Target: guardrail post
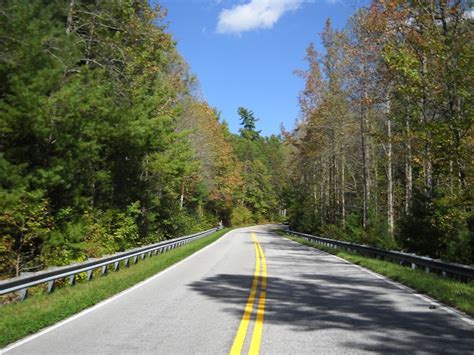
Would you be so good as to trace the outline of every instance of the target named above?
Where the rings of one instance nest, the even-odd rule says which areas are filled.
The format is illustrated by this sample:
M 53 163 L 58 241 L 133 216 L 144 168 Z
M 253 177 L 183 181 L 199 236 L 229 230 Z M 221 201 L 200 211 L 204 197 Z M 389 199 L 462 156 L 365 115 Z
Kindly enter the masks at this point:
M 91 281 L 93 277 L 93 269 L 91 269 L 87 271 L 87 281 Z
M 48 294 L 53 292 L 55 288 L 55 282 L 56 281 L 52 280 L 48 282 L 47 287 L 47 292 Z
M 442 271 L 442 277 L 445 278 L 446 278 L 447 274 L 446 271 Z
M 107 275 L 108 269 L 107 265 L 103 265 L 102 267 L 101 274 L 103 276 Z
M 125 268 L 129 268 L 130 264 L 130 258 L 126 258 L 128 259 L 125 259 L 124 264 Z
M 430 268 L 429 267 L 425 267 L 425 271 L 426 273 L 430 273 Z
M 19 296 L 21 301 L 25 300 L 28 296 L 28 288 L 25 288 L 20 290 L 20 294 Z
M 411 269 L 415 270 L 417 266 L 415 265 L 417 264 L 411 263 Z
M 114 271 L 118 271 L 120 267 L 120 262 L 118 261 L 116 262 L 114 262 Z
M 140 256 L 140 257 L 143 261 L 146 255 L 145 253 L 142 253 Z
M 138 261 L 138 256 L 134 256 L 133 258 L 133 262 L 135 265 Z
M 69 284 L 70 286 L 74 286 L 76 282 L 76 275 L 74 274 L 70 276 L 69 277 Z

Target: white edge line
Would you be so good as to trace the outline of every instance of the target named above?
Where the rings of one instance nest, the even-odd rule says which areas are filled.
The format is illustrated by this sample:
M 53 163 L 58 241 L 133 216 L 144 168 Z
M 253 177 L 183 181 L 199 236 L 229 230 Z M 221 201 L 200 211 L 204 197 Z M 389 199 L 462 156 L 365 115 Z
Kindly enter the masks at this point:
M 238 229 L 233 229 L 223 235 L 215 241 L 178 262 L 172 265 L 156 274 L 113 296 L 102 301 L 65 319 L 53 325 L 49 326 L 38 332 L 17 341 L 0 350 L 0 354 L 4 354 L 9 351 L 35 339 L 58 328 L 102 307 L 135 290 L 140 287 L 145 285 L 151 282 L 185 262 L 204 251 L 210 247 L 213 246 L 230 234 Z
M 474 319 L 458 310 L 451 307 L 443 304 L 438 301 L 411 288 L 407 286 L 392 280 L 385 276 L 363 267 L 355 264 L 351 262 L 333 254 L 326 252 L 315 247 L 311 247 L 297 242 L 285 237 L 289 241 L 300 245 L 308 247 L 311 249 L 316 249 L 321 252 L 328 255 L 338 259 L 354 267 L 364 271 L 379 279 L 380 279 L 402 290 L 406 291 L 414 296 L 419 298 L 430 304 L 435 306 L 440 309 L 448 313 L 457 317 L 470 325 L 474 325 Z

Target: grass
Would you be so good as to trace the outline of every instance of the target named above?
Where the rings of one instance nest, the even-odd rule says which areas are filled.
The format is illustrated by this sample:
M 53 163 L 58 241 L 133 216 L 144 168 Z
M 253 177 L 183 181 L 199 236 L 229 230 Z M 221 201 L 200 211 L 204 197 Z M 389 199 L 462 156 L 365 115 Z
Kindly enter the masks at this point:
M 137 265 L 131 265 L 128 269 L 123 268 L 118 272 L 111 272 L 105 277 L 98 277 L 89 282 L 79 283 L 72 287 L 63 287 L 48 295 L 44 292 L 40 292 L 22 302 L 16 302 L 0 306 L 0 348 L 8 344 L 40 330 L 94 305 L 150 277 L 194 253 L 218 239 L 231 229 L 224 229 L 201 239 L 159 255 L 139 261 Z
M 412 270 L 411 268 L 403 266 L 387 261 L 381 260 L 334 248 L 323 246 L 288 234 L 281 231 L 277 231 L 280 235 L 297 242 L 338 256 L 350 262 L 376 272 L 433 298 L 443 303 L 451 306 L 472 316 L 474 315 L 474 283 L 465 283 L 451 279 L 443 278 L 435 274 L 428 274 L 418 269 Z

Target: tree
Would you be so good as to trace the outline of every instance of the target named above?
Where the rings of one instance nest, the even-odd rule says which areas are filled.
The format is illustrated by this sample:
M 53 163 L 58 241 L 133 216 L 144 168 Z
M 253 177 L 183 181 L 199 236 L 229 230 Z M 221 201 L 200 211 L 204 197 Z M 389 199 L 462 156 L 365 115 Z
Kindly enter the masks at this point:
M 260 131 L 256 131 L 256 122 L 259 120 L 254 117 L 254 113 L 250 110 L 243 107 L 238 107 L 238 113 L 240 117 L 242 128 L 240 132 L 243 137 L 250 140 L 257 140 L 259 137 Z

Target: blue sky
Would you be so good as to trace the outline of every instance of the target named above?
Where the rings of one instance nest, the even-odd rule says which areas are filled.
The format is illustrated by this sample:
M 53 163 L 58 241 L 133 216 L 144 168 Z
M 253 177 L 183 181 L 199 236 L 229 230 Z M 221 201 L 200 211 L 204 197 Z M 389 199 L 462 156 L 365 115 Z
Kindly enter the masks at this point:
M 305 83 L 293 74 L 293 70 L 305 68 L 304 56 L 306 47 L 312 41 L 320 51 L 319 33 L 323 30 L 326 18 L 330 17 L 334 26 L 340 28 L 360 4 L 360 0 L 162 0 L 160 2 L 168 11 L 169 30 L 177 42 L 179 50 L 199 79 L 203 95 L 209 104 L 219 110 L 223 119 L 227 121 L 232 132 L 237 132 L 239 128 L 239 117 L 236 109 L 241 106 L 251 109 L 259 120 L 256 125 L 263 135 L 278 134 L 282 123 L 286 129 L 291 129 L 299 115 L 297 95 Z

